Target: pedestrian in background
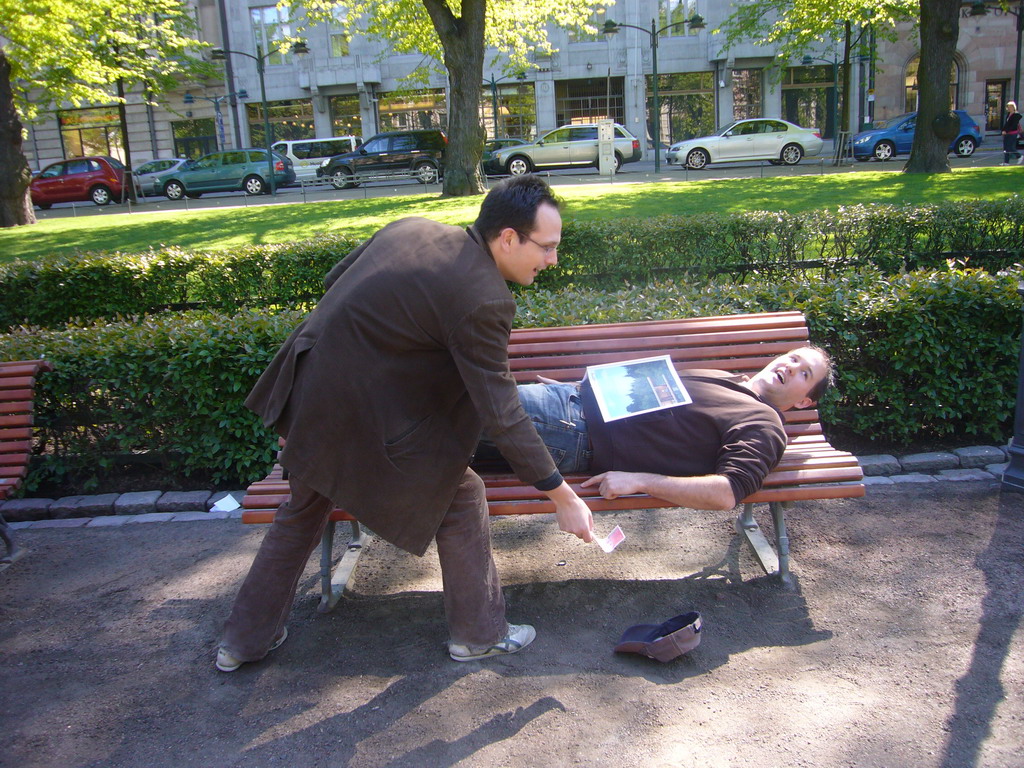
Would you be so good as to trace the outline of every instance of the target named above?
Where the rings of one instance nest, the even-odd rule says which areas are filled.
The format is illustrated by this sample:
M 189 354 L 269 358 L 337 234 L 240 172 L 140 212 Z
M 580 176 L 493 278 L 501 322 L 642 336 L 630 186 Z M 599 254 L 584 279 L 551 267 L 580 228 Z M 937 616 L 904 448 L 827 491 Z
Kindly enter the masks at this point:
M 1018 166 L 1024 162 L 1024 157 L 1017 150 L 1017 146 L 1022 116 L 1017 110 L 1017 104 L 1013 101 L 1009 101 L 1006 106 L 1007 116 L 1002 127 L 1004 158 L 1003 166 L 1010 165 L 1011 158 L 1016 158 Z

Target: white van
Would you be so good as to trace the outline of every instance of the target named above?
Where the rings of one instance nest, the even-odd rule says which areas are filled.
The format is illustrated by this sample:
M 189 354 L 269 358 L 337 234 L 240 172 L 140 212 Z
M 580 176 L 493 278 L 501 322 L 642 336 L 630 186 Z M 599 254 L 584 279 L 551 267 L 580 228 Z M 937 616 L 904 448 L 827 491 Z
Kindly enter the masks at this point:
M 324 159 L 340 154 L 354 151 L 360 143 L 359 137 L 353 136 L 339 136 L 337 137 L 278 141 L 271 146 L 273 150 L 291 159 L 294 166 L 297 181 L 316 178 L 316 171 Z

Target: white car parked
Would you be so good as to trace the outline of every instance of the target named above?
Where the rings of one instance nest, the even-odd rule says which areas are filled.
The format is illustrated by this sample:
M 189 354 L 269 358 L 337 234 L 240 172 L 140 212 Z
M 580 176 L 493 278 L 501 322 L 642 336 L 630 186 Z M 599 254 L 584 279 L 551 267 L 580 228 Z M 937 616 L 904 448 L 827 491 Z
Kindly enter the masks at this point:
M 819 131 L 804 128 L 780 119 L 760 118 L 736 121 L 726 126 L 714 135 L 695 138 L 675 143 L 669 149 L 666 156 L 668 164 L 684 165 L 692 169 L 702 169 L 709 163 L 756 160 L 767 160 L 776 165 L 795 165 L 805 156 L 818 155 L 823 144 Z

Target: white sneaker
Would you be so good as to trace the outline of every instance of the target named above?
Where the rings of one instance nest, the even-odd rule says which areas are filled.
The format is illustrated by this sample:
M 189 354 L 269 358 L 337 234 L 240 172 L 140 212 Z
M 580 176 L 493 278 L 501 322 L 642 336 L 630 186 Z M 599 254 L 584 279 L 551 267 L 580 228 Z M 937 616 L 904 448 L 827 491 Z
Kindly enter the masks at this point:
M 232 672 L 238 669 L 244 662 L 239 660 L 222 648 L 219 647 L 215 664 L 217 669 L 223 672 Z M 280 637 L 273 643 L 268 652 L 276 649 L 284 643 L 288 635 L 287 627 L 285 627 Z
M 1017 165 L 1021 165 L 1024 164 L 1024 155 L 1023 155 L 1018 159 L 1017 164 Z
M 517 625 L 509 624 L 506 636 L 496 644 L 488 647 L 481 647 L 452 643 L 448 646 L 450 655 L 453 660 L 461 662 L 475 660 L 497 655 L 515 653 L 529 645 L 536 638 L 536 631 L 532 625 Z
M 1009 164 L 1008 162 L 1004 162 L 999 164 L 1001 166 L 1008 166 Z

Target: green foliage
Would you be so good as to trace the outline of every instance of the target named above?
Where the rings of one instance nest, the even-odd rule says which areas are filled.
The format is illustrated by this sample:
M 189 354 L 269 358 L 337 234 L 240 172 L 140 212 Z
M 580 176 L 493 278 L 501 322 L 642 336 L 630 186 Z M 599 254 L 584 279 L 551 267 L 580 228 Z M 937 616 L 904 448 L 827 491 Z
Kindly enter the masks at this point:
M 518 326 L 530 327 L 615 322 L 796 309 L 807 315 L 813 341 L 829 349 L 838 364 L 839 386 L 821 407 L 824 422 L 867 437 L 904 444 L 920 439 L 964 440 L 1005 436 L 1013 416 L 1021 323 L 1020 300 L 1015 289 L 1020 272 L 996 275 L 980 270 L 946 268 L 889 276 L 871 268 L 830 279 L 802 278 L 741 284 L 727 278 L 689 282 L 666 281 L 608 291 L 582 287 L 524 292 L 519 298 Z M 20 329 L 0 337 L 0 359 L 49 358 L 55 368 L 37 381 L 37 442 L 44 457 L 28 476 L 32 484 L 80 472 L 99 474 L 133 457 L 160 458 L 169 472 L 206 472 L 216 480 L 247 482 L 264 474 L 271 461 L 275 438 L 242 403 L 283 340 L 304 316 L 298 309 L 272 314 L 248 311 L 235 314 L 188 312 L 60 330 Z
M 752 40 L 774 47 L 779 60 L 798 60 L 812 48 L 824 42 L 836 46 L 844 25 L 848 22 L 862 29 L 870 29 L 889 40 L 895 37 L 896 25 L 900 22 L 916 20 L 920 13 L 918 0 L 752 0 L 745 4 L 734 4 L 735 9 L 722 25 L 727 47 L 748 43 Z
M 785 280 L 809 274 L 829 278 L 856 267 L 877 266 L 888 272 L 927 267 L 941 267 L 951 258 L 995 270 L 1015 264 L 1024 250 L 1024 199 L 1016 197 L 1000 202 L 973 201 L 922 206 L 862 205 L 841 207 L 835 211 L 796 213 L 758 211 L 727 215 L 673 216 L 593 222 L 566 221 L 558 265 L 538 275 L 537 285 L 548 288 L 588 285 L 615 286 L 624 282 L 637 283 L 683 275 L 702 278 L 726 273 L 735 279 Z
M 703 280 L 718 275 L 728 275 L 734 280 L 791 280 L 806 275 L 830 278 L 857 267 L 876 266 L 887 272 L 943 267 L 950 258 L 995 271 L 1013 265 L 1024 250 L 1024 199 L 1016 197 L 1000 202 L 973 201 L 926 206 L 857 206 L 798 214 L 762 211 L 727 215 L 675 216 L 597 221 L 565 221 L 558 265 L 539 274 L 537 286 L 552 289 L 580 286 L 614 287 L 680 277 Z M 262 245 L 211 253 L 194 253 L 171 247 L 138 254 L 97 254 L 0 265 L 0 327 L 35 325 L 51 327 L 74 320 L 81 322 L 147 314 L 169 308 L 230 309 L 284 305 L 307 305 L 321 296 L 323 276 L 358 243 L 345 235 L 326 235 L 313 240 L 285 245 Z
M 291 311 L 269 316 L 256 313 L 229 315 L 194 313 L 167 314 L 137 323 L 125 321 L 88 327 L 57 330 L 21 329 L 0 339 L 4 360 L 45 357 L 53 362 L 54 370 L 39 379 L 36 389 L 36 429 L 38 446 L 48 457 L 29 477 L 34 484 L 68 473 L 102 475 L 105 469 L 139 456 L 161 459 L 169 471 L 185 474 L 193 472 L 209 473 L 213 479 L 253 477 L 267 468 L 275 439 L 243 405 L 245 396 L 282 341 L 301 319 L 301 313 Z
M 19 113 L 29 120 L 47 106 L 64 104 L 109 103 L 114 99 L 112 86 L 119 81 L 144 87 L 149 94 L 176 88 L 181 77 L 209 75 L 214 71 L 196 53 L 207 44 L 198 41 L 194 12 L 189 3 L 178 0 L 0 0 L 0 27 L 3 31 L 2 49 L 12 64 L 11 83 Z
M 190 252 L 171 247 L 139 254 L 87 254 L 77 257 L 64 257 L 41 262 L 17 262 L 0 266 L 0 286 L 4 287 L 0 303 L 0 326 L 33 325 L 52 327 L 72 321 L 85 322 L 134 315 L 142 315 L 169 308 L 199 307 L 224 310 L 247 306 L 259 307 L 315 301 L 323 294 L 323 278 L 331 268 L 359 243 L 343 235 L 331 235 L 296 244 L 251 246 L 228 252 L 206 253 Z

